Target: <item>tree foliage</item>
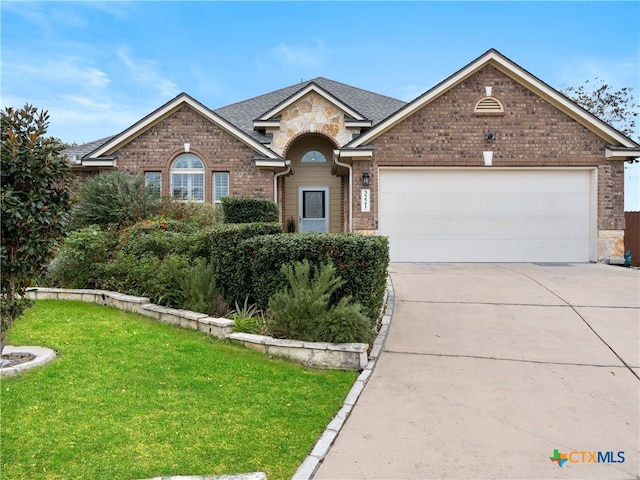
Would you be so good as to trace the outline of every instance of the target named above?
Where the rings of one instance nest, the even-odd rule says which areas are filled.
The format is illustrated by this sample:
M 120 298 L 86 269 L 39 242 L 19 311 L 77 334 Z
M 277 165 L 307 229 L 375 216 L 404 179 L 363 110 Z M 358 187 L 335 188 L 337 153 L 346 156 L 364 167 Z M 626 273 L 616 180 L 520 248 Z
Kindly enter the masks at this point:
M 45 137 L 49 119 L 48 113 L 27 104 L 21 109 L 7 108 L 1 112 L 1 192 L 0 196 L 1 216 L 1 311 L 0 350 L 4 345 L 7 332 L 14 319 L 22 313 L 28 304 L 25 295 L 26 290 L 44 269 L 58 240 L 63 236 L 72 202 L 73 175 L 59 154 L 61 147 L 57 139 Z
M 581 106 L 631 139 L 634 135 L 638 139 L 636 128 L 636 118 L 638 117 L 639 105 L 635 103 L 631 88 L 625 87 L 616 90 L 601 79 L 597 77 L 593 82 L 587 81 L 582 86 L 565 88 L 562 93 Z

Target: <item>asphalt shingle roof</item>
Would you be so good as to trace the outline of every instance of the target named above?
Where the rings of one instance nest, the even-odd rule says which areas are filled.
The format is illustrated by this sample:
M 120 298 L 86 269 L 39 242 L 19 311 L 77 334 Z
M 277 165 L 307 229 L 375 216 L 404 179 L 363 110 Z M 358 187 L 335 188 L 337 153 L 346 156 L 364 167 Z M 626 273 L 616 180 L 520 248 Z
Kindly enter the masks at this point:
M 79 158 L 82 158 L 90 153 L 94 150 L 103 145 L 116 136 L 114 135 L 79 145 L 66 149 L 61 151 L 61 154 L 70 157 L 75 155 Z
M 407 103 L 397 99 L 354 87 L 322 77 L 317 78 L 289 86 L 275 91 L 213 110 L 217 114 L 253 138 L 262 143 L 267 143 L 270 139 L 260 132 L 255 130 L 252 122 L 312 83 L 317 85 L 371 121 L 374 126 L 402 107 Z M 64 150 L 62 153 L 69 156 L 76 155 L 81 158 L 87 155 L 112 139 L 116 135 L 97 140 Z
M 405 105 L 406 102 L 386 96 L 354 87 L 322 77 L 317 78 L 303 82 L 253 98 L 214 110 L 219 115 L 235 125 L 248 134 L 259 141 L 264 142 L 268 141 L 267 137 L 253 129 L 253 121 L 312 83 L 314 83 L 371 121 L 374 126 Z

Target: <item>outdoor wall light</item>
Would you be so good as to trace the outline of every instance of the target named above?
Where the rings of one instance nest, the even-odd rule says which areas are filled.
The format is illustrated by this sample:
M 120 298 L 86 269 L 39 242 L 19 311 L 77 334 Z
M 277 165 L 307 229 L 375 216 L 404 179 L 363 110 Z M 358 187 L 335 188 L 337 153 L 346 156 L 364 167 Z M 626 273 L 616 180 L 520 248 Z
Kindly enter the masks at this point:
M 369 174 L 368 172 L 364 172 L 362 176 L 362 185 L 366 187 L 369 186 Z
M 488 142 L 492 142 L 496 138 L 494 133 L 487 133 L 486 135 L 486 139 Z

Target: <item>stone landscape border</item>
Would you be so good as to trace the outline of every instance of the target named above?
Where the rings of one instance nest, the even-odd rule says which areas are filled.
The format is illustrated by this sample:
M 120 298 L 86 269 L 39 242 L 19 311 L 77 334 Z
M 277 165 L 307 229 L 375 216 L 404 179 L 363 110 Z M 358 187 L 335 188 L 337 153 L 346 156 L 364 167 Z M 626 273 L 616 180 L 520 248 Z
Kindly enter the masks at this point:
M 141 314 L 155 319 L 163 323 L 200 331 L 208 335 L 223 339 L 227 339 L 272 356 L 284 357 L 311 367 L 331 369 L 352 370 L 364 370 L 369 362 L 368 345 L 363 343 L 351 343 L 335 344 L 323 342 L 304 342 L 295 340 L 277 339 L 271 337 L 237 332 L 233 331 L 234 323 L 231 319 L 211 317 L 202 313 L 166 307 L 151 303 L 149 298 L 133 296 L 104 290 L 47 288 L 36 287 L 28 290 L 27 297 L 34 300 L 74 300 L 114 307 L 118 309 Z
M 49 348 L 37 346 L 18 346 L 6 345 L 1 353 L 5 355 L 22 354 L 33 355 L 35 358 L 26 362 L 0 368 L 0 376 L 12 376 L 24 371 L 46 364 L 56 358 L 56 354 L 55 351 Z
M 189 311 L 167 308 L 150 303 L 148 298 L 130 296 L 114 292 L 98 290 L 77 290 L 50 288 L 34 288 L 29 290 L 28 297 L 35 300 L 51 299 L 77 300 L 111 306 L 124 310 L 138 313 L 155 318 L 159 321 L 197 330 L 216 337 L 230 339 L 267 354 L 284 356 L 308 365 L 325 368 L 345 368 L 325 365 L 340 357 L 339 363 L 350 365 L 352 370 L 362 370 L 345 399 L 341 408 L 328 425 L 323 433 L 294 475 L 291 480 L 311 480 L 326 456 L 351 412 L 370 377 L 382 351 L 390 327 L 395 301 L 395 292 L 389 276 L 380 319 L 380 329 L 367 356 L 368 344 L 340 344 L 318 343 L 274 339 L 270 337 L 233 332 L 234 321 L 227 319 L 210 317 L 204 314 Z M 163 480 L 191 479 L 195 478 L 204 480 L 215 479 L 265 479 L 263 471 L 250 474 L 232 475 L 217 477 L 159 477 Z M 357 362 L 358 368 L 354 368 Z
M 369 361 L 356 380 L 345 400 L 342 407 L 330 422 L 310 453 L 293 476 L 291 480 L 311 480 L 314 476 L 330 449 L 351 412 L 364 388 L 368 382 L 380 356 L 390 327 L 395 301 L 395 292 L 390 277 L 388 277 L 380 328 L 369 354 Z

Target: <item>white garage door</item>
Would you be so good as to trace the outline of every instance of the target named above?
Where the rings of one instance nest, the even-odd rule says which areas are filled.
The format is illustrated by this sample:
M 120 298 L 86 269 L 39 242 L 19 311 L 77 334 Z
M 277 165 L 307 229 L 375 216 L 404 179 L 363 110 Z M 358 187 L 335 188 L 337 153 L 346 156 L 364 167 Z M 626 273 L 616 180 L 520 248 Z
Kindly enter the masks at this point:
M 379 232 L 389 237 L 391 260 L 397 262 L 587 262 L 591 260 L 595 235 L 595 194 L 592 178 L 596 174 L 594 170 L 538 169 L 527 170 L 473 169 L 445 169 L 381 168 L 379 174 Z

